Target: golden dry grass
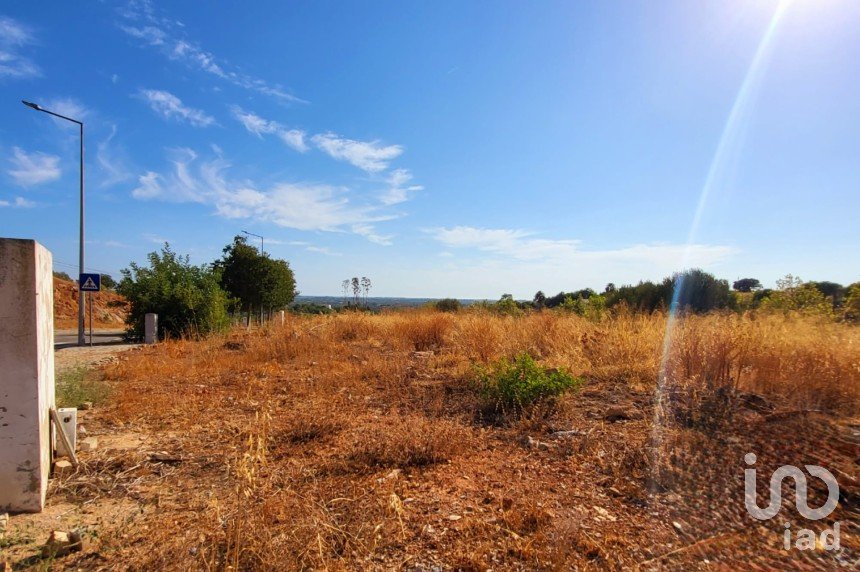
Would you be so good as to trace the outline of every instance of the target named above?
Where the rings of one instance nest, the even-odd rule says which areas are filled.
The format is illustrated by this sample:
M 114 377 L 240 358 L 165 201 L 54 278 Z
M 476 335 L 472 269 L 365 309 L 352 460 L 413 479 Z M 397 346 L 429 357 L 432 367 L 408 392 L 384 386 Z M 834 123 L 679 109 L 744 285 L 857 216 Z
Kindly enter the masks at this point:
M 112 563 L 135 569 L 427 569 L 434 564 L 465 570 L 624 568 L 652 560 L 654 565 L 684 568 L 690 561 L 661 560 L 670 549 L 718 533 L 735 540 L 708 545 L 736 563 L 759 558 L 770 565 L 781 560 L 747 539 L 765 534 L 744 520 L 743 501 L 712 500 L 731 513 L 720 517 L 700 503 L 704 495 L 737 497 L 737 472 L 744 451 L 758 450 L 763 463 L 797 461 L 814 451 L 830 466 L 851 474 L 853 457 L 818 446 L 823 434 L 837 435 L 838 421 L 857 414 L 860 401 L 860 328 L 794 316 L 717 314 L 685 317 L 672 325 L 664 359 L 667 316 L 620 313 L 597 323 L 574 315 L 545 312 L 510 318 L 473 310 L 450 315 L 420 310 L 373 315 L 360 313 L 290 318 L 286 324 L 255 332 L 237 331 L 200 342 L 174 340 L 110 365 L 105 372 L 116 388 L 110 404 L 98 414 L 105 427 L 134 427 L 159 447 L 179 449 L 185 459 L 168 481 L 157 481 L 142 503 L 158 502 L 159 507 L 130 529 L 102 536 Z M 479 402 L 470 385 L 474 364 L 512 356 L 525 351 L 548 367 L 563 366 L 587 381 L 581 392 L 564 397 L 559 408 L 500 427 L 485 426 L 478 417 Z M 712 425 L 683 423 L 655 428 L 682 417 L 653 415 L 660 372 L 662 390 L 674 398 L 663 406 L 702 409 L 721 387 L 759 396 L 771 408 L 764 415 L 730 402 L 741 414 L 715 436 Z M 635 413 L 630 421 L 609 424 L 602 414 L 615 404 Z M 573 428 L 573 436 L 549 442 L 551 431 Z M 692 528 L 679 538 L 672 519 Z M 526 436 L 548 445 L 523 445 Z M 794 417 L 801 409 L 825 412 Z M 767 448 L 778 442 L 780 449 L 769 456 Z M 165 487 L 173 501 L 164 504 Z

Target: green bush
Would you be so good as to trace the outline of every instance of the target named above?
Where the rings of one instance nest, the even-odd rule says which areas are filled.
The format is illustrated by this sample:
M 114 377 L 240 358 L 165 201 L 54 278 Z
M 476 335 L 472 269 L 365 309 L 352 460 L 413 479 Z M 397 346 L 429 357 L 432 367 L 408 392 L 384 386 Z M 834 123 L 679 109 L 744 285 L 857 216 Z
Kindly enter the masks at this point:
M 437 311 L 448 312 L 458 312 L 461 308 L 461 304 L 458 299 L 446 298 L 435 302 L 435 308 Z
M 228 296 L 220 287 L 218 273 L 205 266 L 198 267 L 190 264 L 188 257 L 177 255 L 166 243 L 161 252 L 148 254 L 149 267 L 145 268 L 131 262 L 130 268 L 122 270 L 123 278 L 116 291 L 128 299 L 130 308 L 127 320 L 129 338 L 139 338 L 143 336 L 145 313 L 158 313 L 159 336 L 205 335 L 223 329 L 230 324 L 227 312 Z
M 479 390 L 487 405 L 499 412 L 520 412 L 538 403 L 552 404 L 560 395 L 582 384 L 582 379 L 574 377 L 562 368 L 546 368 L 537 364 L 530 355 L 523 353 L 518 355 L 512 360 L 502 359 L 489 368 L 477 368 L 477 378 Z

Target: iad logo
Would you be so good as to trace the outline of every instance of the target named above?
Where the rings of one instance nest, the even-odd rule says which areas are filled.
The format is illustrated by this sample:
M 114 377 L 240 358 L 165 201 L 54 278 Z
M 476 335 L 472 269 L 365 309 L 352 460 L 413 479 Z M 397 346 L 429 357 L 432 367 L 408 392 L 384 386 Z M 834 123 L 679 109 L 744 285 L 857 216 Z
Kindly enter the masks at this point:
M 839 486 L 833 474 L 825 468 L 815 465 L 804 465 L 809 474 L 822 480 L 828 488 L 828 499 L 821 507 L 814 509 L 810 508 L 807 501 L 807 478 L 805 473 L 796 466 L 785 465 L 778 468 L 771 476 L 769 485 L 770 497 L 768 506 L 763 509 L 758 506 L 756 489 L 757 473 L 755 468 L 745 469 L 745 506 L 748 513 L 757 520 L 769 520 L 776 516 L 782 508 L 782 481 L 789 476 L 794 480 L 796 496 L 795 502 L 796 508 L 800 515 L 809 520 L 820 520 L 831 514 L 838 504 L 839 496 Z M 801 550 L 814 549 L 818 546 L 827 550 L 838 550 L 840 546 L 840 522 L 835 522 L 833 530 L 823 530 L 819 539 L 812 530 L 802 529 L 798 532 L 795 547 Z M 791 536 L 790 523 L 785 522 L 784 545 L 786 550 L 791 549 Z M 757 460 L 756 454 L 747 453 L 744 458 L 747 465 L 753 466 Z

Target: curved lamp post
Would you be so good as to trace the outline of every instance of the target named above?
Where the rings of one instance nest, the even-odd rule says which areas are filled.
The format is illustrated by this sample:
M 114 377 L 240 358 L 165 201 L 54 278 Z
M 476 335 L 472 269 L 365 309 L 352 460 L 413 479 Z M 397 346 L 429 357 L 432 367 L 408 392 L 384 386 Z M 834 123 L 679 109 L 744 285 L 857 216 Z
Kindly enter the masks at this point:
M 74 123 L 78 125 L 80 129 L 80 224 L 79 247 L 79 276 L 78 285 L 79 289 L 78 300 L 78 346 L 85 346 L 85 297 L 80 289 L 80 274 L 84 274 L 84 247 L 85 243 L 84 238 L 85 219 L 84 198 L 84 126 L 83 122 L 77 120 L 46 109 L 35 103 L 22 100 L 22 103 L 28 107 Z

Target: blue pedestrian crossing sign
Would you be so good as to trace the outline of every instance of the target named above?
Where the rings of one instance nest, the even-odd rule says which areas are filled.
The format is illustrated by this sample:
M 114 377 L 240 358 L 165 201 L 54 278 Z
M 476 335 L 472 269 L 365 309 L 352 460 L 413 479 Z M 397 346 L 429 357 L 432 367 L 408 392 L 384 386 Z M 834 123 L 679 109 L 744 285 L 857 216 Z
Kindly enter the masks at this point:
M 94 291 L 96 292 L 100 291 L 100 274 L 90 273 L 83 273 L 79 275 L 79 283 L 81 291 Z

